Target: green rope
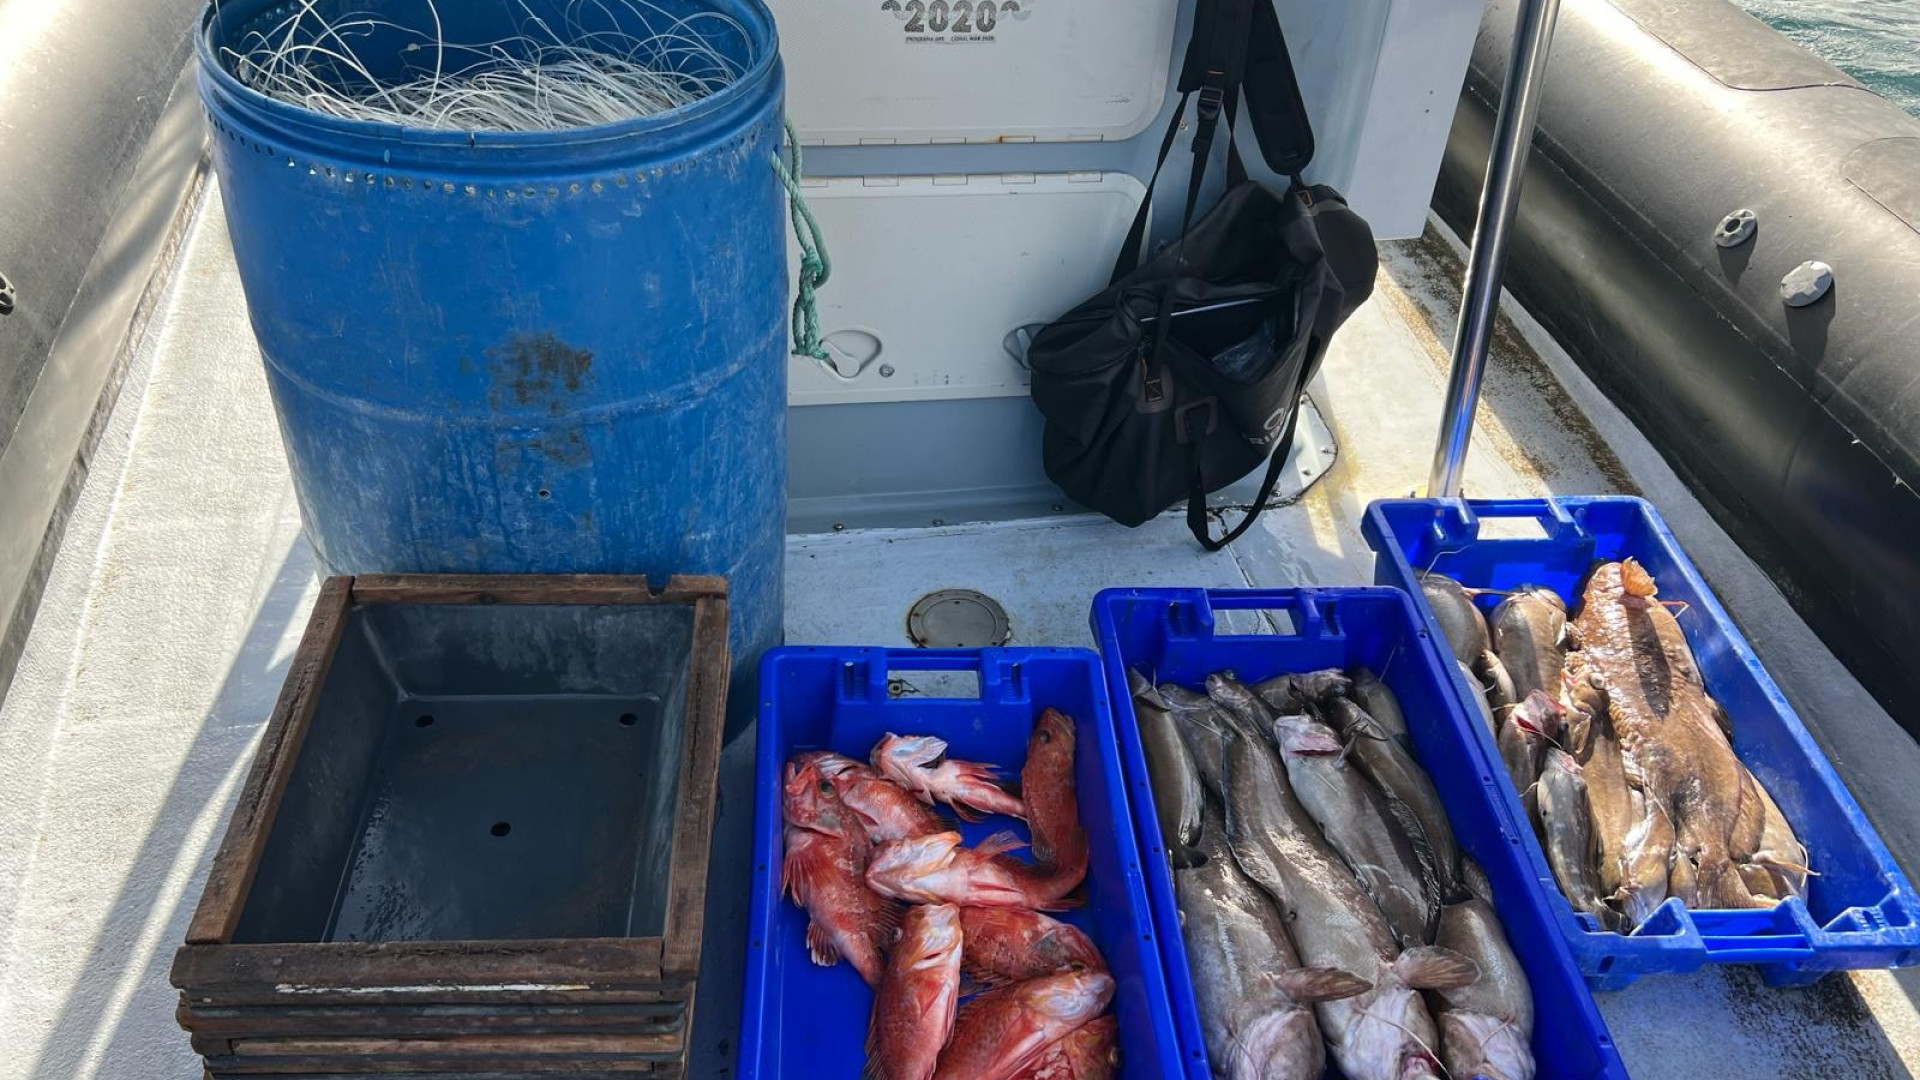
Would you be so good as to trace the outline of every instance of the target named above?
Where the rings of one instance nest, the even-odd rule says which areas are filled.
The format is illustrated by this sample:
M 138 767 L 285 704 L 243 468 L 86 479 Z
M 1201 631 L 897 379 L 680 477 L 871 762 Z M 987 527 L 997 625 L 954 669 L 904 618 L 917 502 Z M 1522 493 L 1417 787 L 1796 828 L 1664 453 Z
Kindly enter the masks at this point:
M 791 167 L 777 152 L 773 157 L 773 168 L 788 193 L 793 228 L 802 253 L 798 276 L 798 294 L 794 303 L 792 320 L 793 354 L 809 358 L 831 369 L 830 355 L 822 344 L 816 292 L 831 276 L 831 262 L 823 242 L 819 227 L 803 195 L 800 180 L 803 175 L 801 145 L 789 119 L 784 124 L 787 145 L 792 155 Z

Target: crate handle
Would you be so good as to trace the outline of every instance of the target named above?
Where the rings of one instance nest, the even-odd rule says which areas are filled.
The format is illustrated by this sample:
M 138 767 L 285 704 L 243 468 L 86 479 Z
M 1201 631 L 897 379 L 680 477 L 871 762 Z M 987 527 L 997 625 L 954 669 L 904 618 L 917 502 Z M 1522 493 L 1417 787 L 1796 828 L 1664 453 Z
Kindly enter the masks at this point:
M 978 676 L 978 700 L 993 702 L 1005 700 L 1008 688 L 1002 677 L 1004 666 L 999 659 L 999 651 L 994 649 L 881 649 L 875 660 L 867 665 L 869 700 L 887 701 L 890 680 L 904 673 L 933 672 L 971 672 Z M 969 698 L 941 696 L 933 700 L 974 700 Z
M 1206 592 L 1207 613 L 1203 621 L 1210 635 L 1238 637 L 1279 637 L 1312 639 L 1326 636 L 1326 625 L 1322 610 L 1309 591 L 1293 590 L 1229 590 Z M 1282 611 L 1288 615 L 1294 627 L 1292 634 L 1220 634 L 1215 631 L 1211 612 L 1224 610 L 1249 611 Z
M 1453 500 L 1444 504 L 1451 519 L 1440 523 L 1443 541 L 1469 537 L 1478 538 L 1480 519 L 1531 518 L 1538 524 L 1547 538 L 1559 544 L 1586 539 L 1586 530 L 1556 498 L 1539 499 L 1487 500 Z

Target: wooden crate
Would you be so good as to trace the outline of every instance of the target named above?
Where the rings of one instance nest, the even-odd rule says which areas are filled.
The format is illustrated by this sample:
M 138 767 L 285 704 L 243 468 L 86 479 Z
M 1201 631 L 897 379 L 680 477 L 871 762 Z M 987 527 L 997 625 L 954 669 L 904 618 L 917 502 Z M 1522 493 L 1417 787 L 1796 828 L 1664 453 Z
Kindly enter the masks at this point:
M 531 1039 L 590 1064 L 592 1044 L 677 1059 L 698 967 L 729 659 L 725 580 L 676 576 L 656 591 L 641 577 L 379 575 L 325 581 L 171 975 L 182 996 L 179 1021 L 208 1048 L 212 1073 L 410 1071 L 511 1072 Z M 659 1061 L 607 1064 L 607 1070 L 660 1073 Z M 391 1049 L 337 1060 L 329 1049 Z M 494 804 L 517 809 L 486 828 Z

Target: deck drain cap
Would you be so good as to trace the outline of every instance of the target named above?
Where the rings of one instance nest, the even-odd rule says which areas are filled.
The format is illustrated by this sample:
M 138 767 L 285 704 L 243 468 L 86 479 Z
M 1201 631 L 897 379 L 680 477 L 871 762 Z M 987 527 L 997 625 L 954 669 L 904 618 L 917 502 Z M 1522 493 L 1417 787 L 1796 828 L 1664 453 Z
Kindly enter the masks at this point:
M 1007 614 L 999 603 L 985 594 L 969 589 L 948 589 L 929 593 L 915 602 L 908 614 L 908 635 L 917 646 L 925 648 L 973 648 L 1003 645 L 1011 638 L 1011 628 Z

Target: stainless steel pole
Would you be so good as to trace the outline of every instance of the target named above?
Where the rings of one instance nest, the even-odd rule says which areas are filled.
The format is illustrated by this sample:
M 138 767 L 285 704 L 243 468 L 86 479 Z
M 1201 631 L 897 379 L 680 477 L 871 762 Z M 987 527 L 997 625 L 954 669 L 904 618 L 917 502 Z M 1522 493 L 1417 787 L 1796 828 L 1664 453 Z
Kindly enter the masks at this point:
M 1490 155 L 1479 202 L 1453 347 L 1448 391 L 1427 493 L 1429 497 L 1453 498 L 1458 496 L 1501 288 L 1502 270 L 1534 130 L 1560 0 L 1519 0 L 1509 63 L 1492 134 Z

